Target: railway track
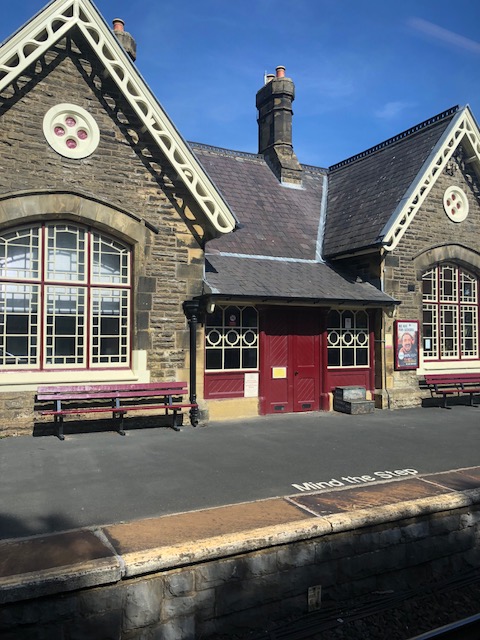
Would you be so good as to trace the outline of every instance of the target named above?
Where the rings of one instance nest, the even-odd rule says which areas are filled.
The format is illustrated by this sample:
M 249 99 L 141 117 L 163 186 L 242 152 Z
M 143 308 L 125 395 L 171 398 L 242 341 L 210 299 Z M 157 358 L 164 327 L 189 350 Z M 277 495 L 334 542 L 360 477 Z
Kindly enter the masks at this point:
M 423 587 L 398 593 L 375 594 L 374 598 L 365 598 L 345 606 L 325 603 L 319 611 L 300 618 L 284 622 L 259 632 L 245 636 L 250 640 L 336 640 L 340 638 L 346 640 L 382 640 L 389 635 L 384 630 L 396 631 L 395 637 L 402 637 L 409 640 L 480 640 L 480 576 L 477 570 L 473 570 L 460 577 L 446 580 L 427 590 Z M 433 626 L 440 621 L 454 620 L 457 616 L 462 618 L 439 627 Z M 432 630 L 418 634 L 418 630 L 423 629 L 430 624 Z
M 480 640 L 480 613 L 444 626 L 433 629 L 420 635 L 408 638 L 408 640 Z M 322 638 L 322 633 L 319 629 L 315 630 L 312 628 L 308 629 L 302 626 L 296 629 L 291 629 L 286 633 L 278 633 L 272 632 L 263 636 L 257 636 L 271 640 L 316 640 Z M 322 627 L 324 632 L 335 626 L 326 624 Z
M 480 640 L 480 613 L 451 624 L 437 628 L 425 633 L 409 639 L 410 640 Z

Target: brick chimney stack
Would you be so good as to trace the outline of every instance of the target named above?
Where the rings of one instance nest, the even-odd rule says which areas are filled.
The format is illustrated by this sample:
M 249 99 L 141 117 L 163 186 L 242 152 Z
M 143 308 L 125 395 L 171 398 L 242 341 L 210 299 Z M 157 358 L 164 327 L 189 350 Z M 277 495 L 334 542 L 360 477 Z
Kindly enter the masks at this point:
M 123 20 L 119 18 L 115 18 L 113 21 L 113 31 L 115 35 L 124 49 L 133 61 L 137 60 L 136 59 L 136 43 L 133 37 L 123 29 L 125 24 Z
M 281 182 L 300 185 L 302 181 L 302 169 L 293 150 L 292 139 L 292 118 L 293 114 L 292 105 L 295 95 L 295 90 L 293 80 L 285 76 L 285 67 L 277 66 L 275 75 L 271 74 L 266 75 L 266 84 L 256 93 L 256 106 L 258 110 L 259 140 L 259 154 L 263 155 L 274 173 Z

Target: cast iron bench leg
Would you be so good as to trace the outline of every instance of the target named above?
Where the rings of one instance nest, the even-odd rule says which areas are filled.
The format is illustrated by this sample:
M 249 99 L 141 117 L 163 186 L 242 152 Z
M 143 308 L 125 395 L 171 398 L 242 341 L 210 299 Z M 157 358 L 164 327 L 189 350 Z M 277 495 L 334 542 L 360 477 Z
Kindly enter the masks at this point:
M 173 411 L 172 428 L 176 431 L 180 431 L 180 426 L 178 423 L 178 411 L 174 409 Z
M 470 395 L 470 406 L 474 407 L 478 407 L 479 405 L 474 403 L 474 392 L 471 392 Z
M 113 415 L 114 424 L 115 422 L 119 423 L 117 430 L 122 437 L 126 435 L 123 427 L 124 425 L 124 418 L 125 412 L 121 411 L 115 412 L 114 410 Z M 116 398 L 112 400 L 113 407 L 118 410 L 120 407 L 120 398 Z
M 62 442 L 65 438 L 63 431 L 63 415 L 55 415 L 54 418 L 54 423 L 56 423 L 56 428 L 57 436 Z
M 117 420 L 118 421 L 120 422 L 119 426 L 117 430 L 118 432 L 121 436 L 125 436 L 126 435 L 125 431 L 123 427 L 124 423 L 124 412 L 122 412 L 118 415 Z
M 448 397 L 446 393 L 444 393 L 443 396 L 444 400 L 443 404 L 443 408 L 447 409 L 451 409 L 452 408 L 447 405 L 447 397 Z
M 165 397 L 165 399 L 168 403 L 167 408 L 166 406 L 165 414 L 168 415 L 168 411 L 171 410 L 173 411 L 172 424 L 172 429 L 176 431 L 180 431 L 180 426 L 181 425 L 177 424 L 177 419 L 178 409 L 176 409 L 172 408 L 173 400 L 173 395 L 169 395 Z
M 54 417 L 54 422 L 56 423 L 57 429 L 57 437 L 62 441 L 65 439 L 63 429 L 63 418 L 64 418 L 63 414 L 56 414 Z M 61 411 L 61 400 L 56 400 L 56 411 Z

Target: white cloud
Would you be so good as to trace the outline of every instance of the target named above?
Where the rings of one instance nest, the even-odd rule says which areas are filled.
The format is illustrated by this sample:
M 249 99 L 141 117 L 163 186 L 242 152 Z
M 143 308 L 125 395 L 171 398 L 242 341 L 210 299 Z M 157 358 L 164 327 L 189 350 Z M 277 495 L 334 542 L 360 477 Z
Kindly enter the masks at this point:
M 410 108 L 412 105 L 411 103 L 403 101 L 391 101 L 386 103 L 383 107 L 375 111 L 375 116 L 378 118 L 388 120 L 396 118 L 399 115 L 406 109 Z
M 480 43 L 423 19 L 417 18 L 411 18 L 408 22 L 409 26 L 415 30 L 433 38 L 434 39 L 458 49 L 462 49 L 471 53 L 480 54 Z

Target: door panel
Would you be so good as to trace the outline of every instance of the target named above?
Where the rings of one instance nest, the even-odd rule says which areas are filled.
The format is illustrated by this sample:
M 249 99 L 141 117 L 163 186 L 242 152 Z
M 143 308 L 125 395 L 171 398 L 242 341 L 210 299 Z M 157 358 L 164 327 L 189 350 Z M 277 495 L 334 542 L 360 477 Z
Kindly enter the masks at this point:
M 293 412 L 293 403 L 289 393 L 289 383 L 287 375 L 289 360 L 289 346 L 288 323 L 286 317 L 280 313 L 269 311 L 266 317 L 264 337 L 264 356 L 261 376 L 263 388 L 262 396 L 264 400 L 263 413 Z
M 263 413 L 270 413 L 319 410 L 320 370 L 319 343 L 319 326 L 317 310 L 296 309 L 286 310 L 279 308 L 265 311 L 262 335 L 263 344 L 261 370 L 261 409 Z
M 291 324 L 292 330 L 291 340 L 292 344 L 293 392 L 294 411 L 319 410 L 319 369 L 318 324 L 313 313 L 303 311 L 298 314 L 294 313 Z

